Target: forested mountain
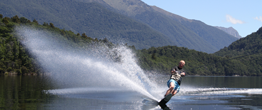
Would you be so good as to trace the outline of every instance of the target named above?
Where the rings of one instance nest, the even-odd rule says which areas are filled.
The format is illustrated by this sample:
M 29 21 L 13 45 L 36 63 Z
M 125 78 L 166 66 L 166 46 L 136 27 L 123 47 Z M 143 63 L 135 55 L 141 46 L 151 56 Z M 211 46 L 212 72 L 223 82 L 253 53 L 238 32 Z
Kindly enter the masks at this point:
M 162 33 L 172 40 L 171 41 L 181 47 L 186 47 L 190 49 L 194 49 L 200 51 L 211 53 L 215 52 L 224 47 L 227 46 L 238 39 L 212 26 L 209 26 L 204 23 L 200 21 L 187 19 L 161 9 L 155 6 L 149 6 L 140 0 L 78 0 L 84 2 L 98 2 L 106 7 L 110 6 L 109 10 L 113 8 L 116 12 L 121 13 L 128 16 L 138 20 L 149 25 L 154 29 Z
M 107 37 L 110 41 L 117 43 L 122 42 L 131 45 L 135 45 L 136 48 L 140 49 L 152 47 L 158 47 L 166 45 L 175 45 L 181 47 L 186 47 L 190 49 L 211 53 L 215 52 L 224 47 L 227 46 L 237 39 L 222 31 L 211 26 L 206 25 L 202 22 L 194 20 L 189 20 L 167 12 L 156 7 L 149 6 L 141 1 L 139 0 L 22 0 L 2 0 L 0 3 L 0 11 L 4 16 L 11 17 L 15 15 L 26 17 L 31 20 L 36 19 L 39 23 L 48 22 L 56 24 L 56 27 L 63 28 L 70 30 L 76 33 L 85 33 L 93 38 L 103 38 Z
M 208 46 L 216 48 L 211 51 L 205 51 L 199 50 L 203 52 L 211 53 L 215 52 L 224 47 L 229 45 L 233 42 L 237 40 L 238 39 L 230 35 L 225 32 L 218 29 L 212 26 L 206 25 L 206 24 L 202 22 L 197 20 L 193 20 L 187 19 L 183 17 L 167 12 L 166 11 L 154 6 L 154 10 L 160 12 L 174 21 L 176 21 L 182 25 L 187 29 L 187 33 L 191 31 L 198 36 L 192 36 L 192 35 L 189 37 L 194 37 L 199 40 L 203 40 Z M 172 34 L 176 37 L 177 37 L 176 34 Z M 194 49 L 195 48 L 191 48 L 187 47 L 190 49 Z M 203 48 L 207 48 L 205 47 L 200 47 Z M 191 41 L 189 42 L 193 42 L 195 41 Z M 182 47 L 186 47 L 188 46 L 184 46 Z M 179 36 L 178 39 L 180 38 Z M 196 48 L 195 50 L 197 50 Z
M 253 61 L 253 65 L 257 65 L 257 66 L 254 67 L 249 65 L 245 63 L 250 61 L 249 60 L 243 61 L 241 61 L 237 59 L 231 59 L 226 57 L 222 57 L 211 54 L 209 54 L 192 50 L 186 48 L 173 46 L 163 46 L 165 47 L 152 48 L 148 49 L 144 49 L 138 52 L 139 60 L 141 66 L 144 70 L 153 71 L 158 71 L 158 73 L 169 74 L 171 67 L 176 66 L 177 66 L 179 61 L 181 60 L 185 60 L 186 62 L 185 68 L 187 75 L 206 75 L 219 76 L 217 75 L 226 76 L 238 75 L 245 76 L 243 75 L 251 76 L 262 75 L 262 71 L 261 73 L 262 67 L 258 68 L 256 67 L 261 66 L 256 64 L 259 64 Z
M 163 34 L 152 29 L 148 26 L 132 19 L 123 15 L 113 12 L 105 8 L 97 3 L 87 3 L 77 2 L 74 0 L 20 0 L 2 0 L 0 3 L 0 11 L 4 16 L 11 17 L 15 15 L 22 16 L 27 18 L 31 20 L 31 21 L 35 19 L 41 24 L 45 22 L 49 22 L 55 24 L 56 27 L 63 28 L 70 30 L 76 33 L 85 33 L 93 38 L 97 38 L 102 39 L 106 37 L 111 41 L 115 43 L 127 43 L 130 45 L 134 45 L 138 48 L 148 48 L 153 46 L 157 47 L 167 45 L 172 45 L 169 38 L 166 38 Z
M 234 42 L 229 46 L 220 50 L 214 54 L 219 56 L 226 57 L 229 59 L 232 59 L 240 61 L 247 66 L 246 67 L 245 69 L 251 74 L 260 73 L 262 72 L 262 26 L 258 31 L 251 34 Z
M 262 54 L 262 26 L 260 29 L 253 33 L 249 35 L 244 38 L 242 38 L 234 42 L 230 45 L 227 47 L 226 47 L 215 53 L 214 54 L 219 56 L 230 57 L 230 58 L 235 57 L 246 56 L 258 54 Z
M 17 34 L 14 32 L 16 26 L 29 26 L 33 28 L 34 29 L 38 29 L 43 31 L 47 31 L 52 33 L 56 33 L 56 38 L 60 40 L 59 42 L 63 42 L 66 43 L 69 48 L 72 48 L 77 49 L 83 47 L 83 45 L 86 45 L 92 42 L 103 42 L 110 46 L 113 44 L 111 43 L 106 40 L 100 40 L 91 38 L 87 36 L 83 33 L 82 35 L 78 34 L 74 34 L 72 31 L 68 31 L 54 27 L 55 26 L 51 23 L 45 23 L 42 25 L 38 24 L 38 21 L 35 20 L 31 21 L 26 18 L 22 17 L 20 18 L 16 16 L 10 18 L 8 17 L 4 17 L 4 19 L 1 13 L 0 15 L 0 68 L 0 74 L 36 74 L 43 73 L 44 71 L 43 72 L 37 63 L 37 62 L 28 52 L 25 48 L 19 41 Z
M 234 42 L 229 46 L 213 54 L 207 54 L 202 52 L 198 52 L 194 50 L 190 50 L 186 48 L 173 46 L 168 46 L 156 48 L 151 48 L 146 50 L 144 49 L 140 51 L 141 56 L 140 61 L 142 67 L 147 70 L 157 70 L 164 71 L 167 73 L 172 66 L 177 65 L 177 62 L 182 59 L 186 61 L 186 65 L 185 68 L 188 74 L 196 75 L 194 74 L 203 75 L 235 75 L 262 76 L 262 26 L 258 31 L 251 34 Z
M 148 49 L 136 50 L 134 46 L 130 46 L 137 55 L 139 65 L 145 70 L 152 71 L 156 71 L 159 73 L 168 74 L 171 67 L 177 65 L 178 61 L 182 59 L 186 61 L 186 65 L 185 68 L 188 75 L 243 75 L 262 76 L 262 58 L 260 45 L 261 41 L 262 33 L 262 27 L 257 32 L 252 34 L 233 43 L 227 48 L 221 50 L 215 55 L 188 49 L 183 47 L 172 46 L 156 47 L 158 48 L 152 47 Z M 79 47 L 81 51 L 82 48 L 88 49 L 89 46 L 87 44 L 93 45 L 95 43 L 102 43 L 109 47 L 114 47 L 115 44 L 110 43 L 106 38 L 102 40 L 94 39 L 89 37 L 84 33 L 80 35 L 79 33 L 75 34 L 71 31 L 67 31 L 63 29 L 56 28 L 53 23 L 44 23 L 41 25 L 35 20 L 31 21 L 26 18 L 22 17 L 15 16 L 10 18 L 4 17 L 0 14 L 0 61 L 0 74 L 7 74 L 11 73 L 18 74 L 26 74 L 30 73 L 35 74 L 42 73 L 43 71 L 37 64 L 36 60 L 31 56 L 29 54 L 27 50 L 20 44 L 14 31 L 15 26 L 25 25 L 36 29 L 43 30 L 47 30 L 48 32 L 55 33 L 55 37 L 61 42 L 67 43 L 67 48 L 71 48 L 77 51 Z M 231 56 L 224 53 L 229 53 L 233 52 Z M 244 46 L 249 44 L 251 46 Z

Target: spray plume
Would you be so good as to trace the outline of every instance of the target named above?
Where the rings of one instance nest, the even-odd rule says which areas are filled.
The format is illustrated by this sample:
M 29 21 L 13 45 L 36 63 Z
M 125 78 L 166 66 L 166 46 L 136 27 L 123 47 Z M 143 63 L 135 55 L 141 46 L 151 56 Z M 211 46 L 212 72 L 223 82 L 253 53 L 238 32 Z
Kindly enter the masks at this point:
M 133 52 L 125 46 L 118 46 L 111 48 L 101 44 L 96 44 L 84 46 L 86 48 L 78 48 L 70 46 L 71 44 L 67 42 L 62 42 L 60 35 L 51 33 L 51 32 L 41 30 L 33 29 L 29 27 L 16 27 L 16 33 L 19 37 L 20 41 L 34 58 L 40 63 L 39 64 L 45 71 L 49 73 L 51 79 L 58 85 L 63 88 L 72 87 L 86 87 L 109 88 L 113 88 L 125 90 L 138 92 L 151 99 L 155 100 L 157 99 L 150 94 L 157 88 L 157 85 L 153 82 L 146 76 L 141 68 L 137 65 L 135 56 Z M 117 59 L 120 61 L 113 61 Z

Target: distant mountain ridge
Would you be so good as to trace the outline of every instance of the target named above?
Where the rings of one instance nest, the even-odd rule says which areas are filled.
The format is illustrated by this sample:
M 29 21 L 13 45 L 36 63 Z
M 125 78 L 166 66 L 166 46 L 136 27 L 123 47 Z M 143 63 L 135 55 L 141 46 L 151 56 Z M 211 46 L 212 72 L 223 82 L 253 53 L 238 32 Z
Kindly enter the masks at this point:
M 35 19 L 40 22 L 38 23 L 49 22 L 53 23 L 56 27 L 68 29 L 74 32 L 83 33 L 91 37 L 102 38 L 107 37 L 117 44 L 117 40 L 121 40 L 130 45 L 134 45 L 139 49 L 169 45 L 173 46 L 174 45 L 209 53 L 213 53 L 226 46 L 227 46 L 237 39 L 226 33 L 216 28 L 207 25 L 200 21 L 187 19 L 174 14 L 165 12 L 159 8 L 152 6 L 146 4 L 140 0 L 23 0 L 23 3 L 19 0 L 2 0 L 0 4 L 0 12 L 5 16 L 12 16 L 16 15 L 25 17 L 31 20 Z
M 226 33 L 225 32 L 211 26 L 209 26 L 204 23 L 200 21 L 187 19 L 178 15 L 173 14 L 155 6 L 150 6 L 146 4 L 140 0 L 97 0 L 100 3 L 107 7 L 110 6 L 109 10 L 113 8 L 113 11 L 120 13 L 133 18 L 142 22 L 148 25 L 154 29 L 162 33 L 167 37 L 171 39 L 172 42 L 178 46 L 185 47 L 196 50 L 205 52 L 212 53 L 228 45 L 237 40 L 237 38 L 235 38 Z M 83 2 L 95 2 L 96 0 L 80 0 Z
M 241 37 L 237 31 L 233 28 L 231 27 L 227 28 L 218 26 L 214 26 L 217 28 L 224 31 L 229 34 L 239 39 L 241 38 Z

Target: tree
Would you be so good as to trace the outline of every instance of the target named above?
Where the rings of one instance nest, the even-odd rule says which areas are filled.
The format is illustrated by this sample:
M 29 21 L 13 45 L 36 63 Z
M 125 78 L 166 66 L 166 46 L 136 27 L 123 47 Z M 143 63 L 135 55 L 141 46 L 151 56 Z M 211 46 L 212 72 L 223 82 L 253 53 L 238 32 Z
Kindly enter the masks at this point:
M 48 26 L 48 23 L 44 22 L 43 25 L 44 26 Z
M 87 38 L 87 36 L 84 32 L 82 35 L 83 38 Z
M 108 43 L 109 42 L 107 38 L 104 38 L 103 41 L 104 43 Z
M 24 66 L 22 66 L 21 69 L 22 74 L 28 73 L 30 71 Z
M 10 18 L 6 17 L 3 19 L 2 18 L 2 22 L 6 25 L 10 22 L 9 21 L 8 19 Z
M 54 23 L 50 23 L 50 27 L 53 28 L 54 28 L 56 27 L 52 24 Z
M 79 32 L 78 34 L 77 32 L 77 36 L 80 36 Z
M 154 60 L 158 59 L 157 58 L 154 52 L 152 55 L 152 59 Z
M 37 22 L 34 18 L 33 22 L 37 24 L 39 24 L 38 21 Z
M 31 21 L 29 20 L 27 20 L 27 23 L 31 23 Z
M 26 17 L 21 17 L 20 20 L 21 23 L 27 23 L 28 19 L 24 18 Z
M 19 23 L 20 23 L 20 20 L 18 16 L 16 14 L 15 16 L 11 18 L 12 22 Z

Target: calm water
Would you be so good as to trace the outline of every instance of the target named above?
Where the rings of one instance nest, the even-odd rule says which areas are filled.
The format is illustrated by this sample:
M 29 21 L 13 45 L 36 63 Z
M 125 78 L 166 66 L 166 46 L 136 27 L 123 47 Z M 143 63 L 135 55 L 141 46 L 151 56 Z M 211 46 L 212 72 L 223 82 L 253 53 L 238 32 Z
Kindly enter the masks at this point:
M 54 110 L 92 110 L 96 109 L 113 110 L 120 109 L 118 110 L 149 109 L 154 109 L 158 110 L 161 108 L 154 105 L 154 102 L 149 100 L 147 97 L 134 91 L 129 91 L 110 87 L 106 88 L 92 87 L 73 87 L 63 88 L 55 87 L 51 80 L 47 78 L 39 76 L 0 76 L 0 109 L 8 109 L 12 110 L 17 109 L 24 109 L 31 110 L 29 109 Z M 182 83 L 180 92 L 170 100 L 167 105 L 172 109 L 177 110 L 198 110 L 231 109 L 262 109 L 262 77 L 185 77 Z M 166 85 L 167 76 L 157 75 L 159 76 L 151 76 L 150 79 L 154 79 L 159 85 L 159 91 L 155 92 L 159 94 L 155 97 L 160 100 L 167 88 Z

